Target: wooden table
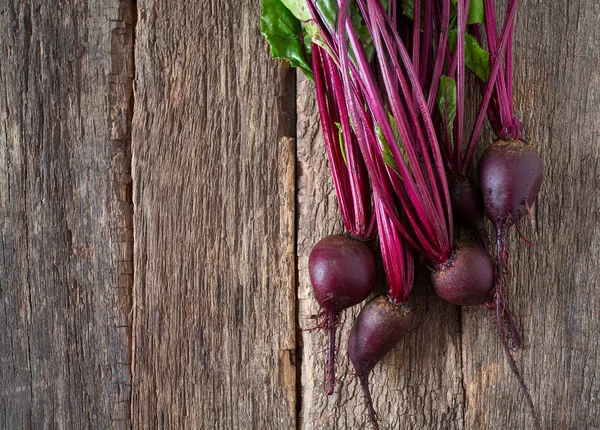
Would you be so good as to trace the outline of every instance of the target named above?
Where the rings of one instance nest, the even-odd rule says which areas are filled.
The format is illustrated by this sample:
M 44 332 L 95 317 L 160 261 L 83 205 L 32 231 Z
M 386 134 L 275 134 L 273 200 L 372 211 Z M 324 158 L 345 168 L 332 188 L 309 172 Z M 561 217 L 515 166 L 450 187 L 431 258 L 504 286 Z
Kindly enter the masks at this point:
M 362 399 L 340 342 L 338 391 L 329 399 L 323 394 L 323 335 L 305 331 L 317 310 L 307 278 L 307 256 L 312 245 L 326 234 L 342 231 L 318 125 L 312 85 L 287 67 L 271 60 L 259 30 L 259 1 L 105 0 L 3 0 L 0 7 L 0 429 L 350 429 L 367 427 Z M 531 221 L 522 223 L 523 233 L 538 245 L 532 248 L 511 235 L 512 304 L 527 346 L 517 356 L 546 429 L 600 429 L 600 360 L 600 149 L 600 3 L 592 0 L 556 1 L 522 0 L 518 16 L 516 40 L 516 106 L 527 126 L 526 135 L 539 150 L 545 162 L 545 181 Z M 376 404 L 384 429 L 531 429 L 516 383 L 502 355 L 490 315 L 483 309 L 461 309 L 439 301 L 422 283 L 415 290 L 417 301 L 428 310 L 420 327 L 409 334 L 371 376 Z M 344 340 L 356 311 L 346 313 L 340 336 Z

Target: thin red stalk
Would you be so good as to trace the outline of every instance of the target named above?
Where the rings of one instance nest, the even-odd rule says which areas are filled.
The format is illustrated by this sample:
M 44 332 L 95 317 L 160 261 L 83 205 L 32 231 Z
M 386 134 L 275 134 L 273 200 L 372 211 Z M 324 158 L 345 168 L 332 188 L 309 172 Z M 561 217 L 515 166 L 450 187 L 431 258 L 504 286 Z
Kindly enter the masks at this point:
M 393 227 L 389 222 L 387 215 L 379 203 L 377 195 L 375 195 L 376 212 L 378 220 L 378 231 L 380 244 L 380 248 L 385 271 L 388 289 L 388 295 L 391 297 L 399 297 L 401 293 L 402 285 L 400 276 L 401 272 L 398 267 L 402 263 L 399 258 L 394 258 L 394 249 L 389 249 L 395 246 L 395 238 L 392 231 Z
M 487 113 L 488 119 L 493 129 L 498 133 L 502 130 L 502 125 L 499 118 L 495 112 L 499 112 L 498 104 L 496 98 L 494 97 L 494 93 L 492 93 L 492 98 L 489 103 Z M 481 46 L 483 46 L 481 34 L 480 33 L 479 24 L 475 24 L 470 27 L 470 32 L 475 38 Z M 479 85 L 482 93 L 485 93 L 486 83 L 478 80 Z
M 465 11 L 465 2 L 458 0 L 457 5 L 457 42 L 456 51 L 458 60 L 457 64 L 456 85 L 457 96 L 456 113 L 457 137 L 454 146 L 454 172 L 461 172 L 462 152 L 462 144 L 464 129 L 464 103 L 465 81 L 465 36 L 466 20 L 465 12 L 469 13 L 467 8 Z
M 457 67 L 458 57 L 458 53 L 456 50 L 452 53 L 449 46 L 447 47 L 447 56 L 450 60 L 447 70 L 447 76 L 451 76 L 455 75 Z
M 409 126 L 402 121 L 397 121 L 397 127 L 401 136 L 401 139 L 407 155 L 415 177 L 415 181 L 419 191 L 424 198 L 425 211 L 430 211 L 435 210 L 430 196 L 427 189 L 427 183 L 422 175 L 420 168 L 420 162 L 417 154 L 412 142 L 404 140 L 402 137 L 409 134 Z M 393 79 L 391 75 L 391 71 L 381 44 L 380 36 L 380 32 L 374 32 L 373 38 L 378 54 L 379 63 L 391 107 L 395 118 L 402 118 L 404 111 L 401 101 L 396 93 L 392 84 Z M 402 91 L 405 95 L 405 105 L 411 121 L 410 124 L 419 124 L 419 120 L 412 104 L 412 94 L 402 73 L 400 65 L 396 62 L 393 66 Z M 438 246 L 443 247 L 443 242 L 446 232 L 439 228 L 439 223 L 433 222 L 435 234 L 434 236 L 437 240 Z M 418 126 L 415 129 L 416 138 L 422 153 L 427 151 L 424 138 Z M 429 179 L 434 177 L 428 157 L 423 156 Z M 397 163 L 405 163 L 402 157 L 396 160 Z M 391 51 L 390 56 L 394 62 L 395 55 Z M 431 186 L 436 186 L 434 182 Z M 386 38 L 385 34 L 381 33 Z
M 344 26 L 347 30 L 347 33 L 357 61 L 358 71 L 363 78 L 361 83 L 365 84 L 367 90 L 365 95 L 373 113 L 377 121 L 381 127 L 386 141 L 391 142 L 395 142 L 395 137 L 388 119 L 385 113 L 386 111 L 380 98 L 379 91 L 375 84 L 375 80 L 369 66 L 363 49 L 350 21 L 346 18 L 345 27 L 342 18 L 347 17 L 347 12 L 341 7 L 340 14 L 340 28 L 338 31 L 338 39 L 344 43 L 340 43 L 340 61 L 347 64 L 347 55 L 344 55 L 342 46 L 345 45 L 344 30 Z M 429 217 L 425 217 L 425 212 L 421 202 L 421 197 L 410 174 L 396 145 L 389 145 L 395 159 L 398 160 L 397 164 L 409 197 L 417 212 L 422 219 L 429 221 Z M 408 136 L 405 130 L 401 132 L 400 127 L 401 122 L 397 123 L 403 142 L 408 142 Z M 342 4 L 347 4 L 347 0 L 342 0 Z
M 437 221 L 442 223 L 448 232 L 447 239 L 443 253 L 444 257 L 449 257 L 451 253 L 454 240 L 453 235 L 453 221 L 448 188 L 444 167 L 439 146 L 432 121 L 425 100 L 422 89 L 418 84 L 418 80 L 410 62 L 410 59 L 404 45 L 395 30 L 392 34 L 396 42 L 402 60 L 408 74 L 409 80 L 413 88 L 424 123 L 424 127 L 429 140 L 430 147 L 437 173 L 439 176 L 441 190 L 432 184 L 432 191 L 435 193 L 442 193 L 446 211 L 446 218 Z M 388 17 L 382 11 L 380 5 L 376 5 L 375 9 L 379 14 L 380 18 L 389 23 Z M 423 157 L 428 156 L 428 152 L 424 152 Z
M 453 136 L 451 135 L 449 125 L 442 117 L 440 121 L 442 125 L 442 136 L 440 136 L 440 148 L 448 171 L 451 177 L 455 180 L 457 176 L 455 164 L 453 160 L 453 153 L 452 140 Z
M 501 62 L 502 55 L 496 55 L 498 48 L 498 35 L 494 0 L 484 0 L 485 27 L 488 44 L 488 48 L 490 52 L 490 59 Z M 499 111 L 502 123 L 505 127 L 512 119 L 512 116 L 508 110 L 508 105 L 507 98 L 512 98 L 512 94 L 507 94 L 504 79 L 504 74 L 500 74 L 497 79 L 496 84 L 497 94 L 499 106 Z
M 514 116 L 513 93 L 513 45 L 514 27 L 514 23 L 510 31 L 509 38 L 507 44 L 506 56 L 505 73 L 505 77 L 508 99 L 508 107 L 511 118 L 511 120 Z
M 320 56 L 320 50 L 318 46 L 314 44 L 312 46 L 312 56 L 315 84 L 317 102 L 320 113 L 320 118 L 326 150 L 332 175 L 342 219 L 345 226 L 348 231 L 352 231 L 352 221 L 347 204 L 348 199 L 347 194 L 347 185 L 344 180 L 344 167 L 342 167 L 343 159 L 338 155 L 339 151 L 339 143 L 336 142 L 334 135 L 333 125 L 330 120 L 325 89 L 325 85 L 321 67 L 316 65 L 321 65 Z
M 432 0 L 425 0 L 424 24 L 423 39 L 423 47 L 421 48 L 420 67 L 420 82 L 422 87 L 425 88 L 428 75 L 430 72 L 429 63 L 432 47 L 431 42 L 431 38 L 433 22 L 433 13 Z
M 450 10 L 450 0 L 443 0 L 443 6 L 440 27 L 440 39 L 437 48 L 432 83 L 428 98 L 428 109 L 431 115 L 433 111 L 437 97 L 438 88 L 441 75 L 447 50 Z
M 395 26 L 397 26 L 397 4 L 399 4 L 395 1 L 393 1 L 389 3 L 390 16 Z M 363 14 L 364 15 L 365 15 L 364 11 Z
M 463 174 L 466 174 L 466 167 L 469 166 L 474 154 L 476 143 L 482 128 L 483 122 L 495 84 L 495 82 L 500 70 L 501 61 L 499 61 L 506 48 L 509 33 L 516 14 L 517 1 L 513 0 L 509 4 L 507 12 L 507 16 L 502 33 L 500 44 L 496 57 L 496 61 L 494 61 L 486 89 L 477 117 L 469 142 L 463 165 Z
M 420 47 L 420 38 L 421 16 L 421 0 L 414 0 L 413 17 L 412 49 L 412 61 L 415 72 L 419 77 Z M 395 31 L 395 27 L 393 27 Z
M 338 70 L 330 59 L 325 55 L 324 62 L 325 68 L 329 73 L 330 82 L 332 83 L 333 97 L 336 101 L 338 108 L 346 153 L 347 169 L 350 179 L 350 187 L 352 196 L 354 211 L 354 229 L 357 235 L 362 238 L 367 227 L 366 211 L 364 206 L 365 200 L 364 192 L 370 193 L 370 190 L 363 185 L 368 182 L 368 177 L 360 177 L 360 154 L 357 154 L 345 103 Z
M 440 143 L 440 148 L 445 164 L 445 166 L 451 177 L 454 178 L 453 166 L 451 162 L 452 154 L 452 149 L 448 139 L 449 131 L 448 127 L 446 122 L 441 121 L 441 116 L 437 114 L 435 121 L 436 124 L 442 124 L 437 128 L 442 127 L 442 134 L 439 141 Z

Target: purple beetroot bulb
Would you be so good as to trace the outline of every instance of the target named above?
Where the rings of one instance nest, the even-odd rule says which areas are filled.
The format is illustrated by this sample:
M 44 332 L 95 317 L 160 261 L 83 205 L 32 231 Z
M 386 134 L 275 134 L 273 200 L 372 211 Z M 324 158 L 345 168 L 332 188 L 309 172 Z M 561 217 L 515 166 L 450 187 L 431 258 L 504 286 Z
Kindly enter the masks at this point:
M 525 214 L 534 202 L 540 189 L 543 177 L 543 166 L 541 158 L 533 146 L 518 140 L 498 140 L 487 149 L 481 158 L 479 165 L 480 182 L 483 195 L 486 214 L 496 229 L 517 223 Z
M 435 266 L 431 274 L 431 279 L 435 292 L 444 300 L 457 305 L 466 306 L 475 306 L 483 304 L 489 299 L 494 288 L 494 263 L 485 249 L 479 244 L 472 242 L 459 242 L 450 258 L 445 262 Z
M 359 377 L 369 374 L 375 366 L 386 354 L 390 352 L 408 330 L 412 327 L 414 320 L 414 312 L 408 303 L 393 304 L 386 296 L 378 296 L 365 305 L 355 321 L 351 331 L 348 343 L 348 351 L 349 357 Z
M 343 235 L 330 235 L 319 241 L 313 248 L 309 257 L 309 273 L 315 298 L 323 310 L 324 322 L 322 326 L 327 332 L 326 387 L 327 394 L 332 396 L 335 386 L 335 359 L 336 329 L 340 312 L 365 300 L 373 289 L 376 281 L 376 261 L 374 253 L 366 244 Z
M 414 326 L 415 312 L 408 303 L 392 303 L 386 296 L 378 296 L 364 306 L 354 323 L 350 333 L 348 344 L 348 353 L 362 388 L 369 417 L 373 430 L 380 429 L 369 388 L 369 376 L 374 367 L 395 347 L 408 330 Z
M 450 191 L 451 202 L 454 216 L 457 221 L 465 227 L 473 231 L 476 235 L 480 236 L 484 235 L 484 205 L 480 188 L 467 178 L 463 178 L 452 185 Z
M 361 302 L 368 297 L 374 287 L 376 279 L 376 260 L 373 251 L 365 244 L 357 240 L 341 235 L 330 235 L 319 241 L 313 248 L 309 257 L 309 272 L 316 300 L 324 310 L 336 313 Z
M 519 222 L 522 217 L 527 213 L 537 197 L 543 178 L 543 163 L 537 151 L 531 145 L 519 140 L 498 140 L 485 151 L 479 163 L 480 182 L 483 194 L 486 215 L 496 229 L 496 282 L 494 299 L 496 316 L 496 323 L 506 358 L 511 369 L 518 381 L 533 419 L 535 429 L 541 428 L 529 390 L 512 354 L 510 343 L 516 348 L 521 348 L 521 341 L 504 297 L 505 272 L 509 256 L 506 240 L 508 227 Z

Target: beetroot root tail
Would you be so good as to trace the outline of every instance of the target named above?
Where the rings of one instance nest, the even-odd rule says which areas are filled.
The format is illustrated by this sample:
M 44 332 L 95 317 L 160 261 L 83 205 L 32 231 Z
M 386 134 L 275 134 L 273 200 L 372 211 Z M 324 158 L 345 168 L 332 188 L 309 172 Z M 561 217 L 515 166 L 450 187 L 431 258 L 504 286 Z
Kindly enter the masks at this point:
M 326 374 L 326 387 L 327 395 L 333 395 L 335 388 L 335 354 L 336 342 L 337 314 L 331 312 L 327 312 L 325 324 L 327 332 L 327 351 Z
M 365 404 L 367 408 L 369 419 L 373 430 L 379 430 L 379 425 L 376 412 L 374 408 L 368 382 L 369 374 L 359 375 L 360 384 L 364 395 Z
M 499 335 L 503 348 L 505 357 L 513 374 L 517 379 L 521 390 L 525 398 L 526 403 L 533 420 L 535 430 L 540 430 L 540 423 L 536 413 L 532 398 L 526 385 L 524 378 L 519 369 L 511 351 L 511 346 L 516 349 L 521 348 L 522 343 L 510 312 L 507 308 L 505 300 L 503 298 L 503 289 L 505 278 L 505 268 L 507 267 L 508 251 L 506 244 L 506 234 L 504 230 L 496 231 L 496 242 L 497 246 L 495 284 L 496 282 L 495 301 L 496 323 Z M 508 328 L 509 334 L 505 329 Z
M 521 390 L 525 398 L 529 410 L 533 420 L 535 430 L 539 430 L 541 429 L 539 420 L 536 413 L 532 398 L 526 385 L 523 377 L 515 361 L 510 348 L 504 328 L 504 322 L 501 314 L 500 307 L 496 307 L 496 321 L 506 359 L 512 372 L 517 379 Z
M 496 312 L 499 313 L 501 319 L 498 323 L 502 324 L 502 331 L 499 326 L 498 328 L 503 338 L 503 342 L 507 342 L 513 350 L 519 350 L 522 346 L 522 342 L 511 313 L 508 307 L 504 290 L 504 286 L 506 282 L 506 276 L 509 254 L 506 242 L 506 233 L 505 229 L 500 229 L 496 231 L 496 260 L 495 283 L 495 293 L 494 297 Z M 503 329 L 506 327 L 508 330 Z

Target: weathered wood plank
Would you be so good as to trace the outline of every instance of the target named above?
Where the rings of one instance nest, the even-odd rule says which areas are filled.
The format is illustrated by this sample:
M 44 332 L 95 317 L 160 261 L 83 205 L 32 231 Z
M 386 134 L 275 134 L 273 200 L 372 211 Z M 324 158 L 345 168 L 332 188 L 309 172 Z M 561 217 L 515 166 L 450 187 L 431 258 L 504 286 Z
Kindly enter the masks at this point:
M 512 272 L 511 302 L 526 343 L 524 351 L 515 355 L 529 385 L 544 429 L 600 429 L 600 416 L 597 400 L 600 395 L 600 381 L 596 375 L 600 366 L 600 289 L 600 196 L 600 159 L 598 106 L 600 102 L 600 44 L 600 3 L 588 1 L 555 2 L 524 0 L 519 6 L 515 40 L 516 46 L 515 96 L 516 106 L 526 124 L 525 137 L 538 148 L 545 163 L 545 179 L 532 222 L 522 221 L 524 234 L 537 243 L 536 247 L 527 246 L 514 231 L 510 240 Z M 465 358 L 466 428 L 507 429 L 532 428 L 515 380 L 505 362 L 491 318 L 483 310 L 464 310 L 463 315 L 463 354 Z
M 140 3 L 136 43 L 136 90 L 133 135 L 133 160 L 136 244 L 135 249 L 135 294 L 133 416 L 134 428 L 209 428 L 213 429 L 294 428 L 296 411 L 294 245 L 294 142 L 295 126 L 294 74 L 271 60 L 258 29 L 261 2 L 243 1 L 174 2 L 157 0 Z
M 459 311 L 437 299 L 427 285 L 421 283 L 415 287 L 414 294 L 417 307 L 426 308 L 422 325 L 410 333 L 383 362 L 376 367 L 371 377 L 375 404 L 379 414 L 382 429 L 463 429 L 463 393 L 461 367 Z M 301 327 L 308 328 L 315 323 L 309 318 L 319 312 L 318 305 L 314 299 L 308 275 L 308 256 L 313 245 L 324 236 L 343 231 L 319 125 L 313 84 L 300 77 L 298 88 L 298 227 L 297 252 L 299 276 L 298 293 L 299 320 Z M 302 331 L 301 336 L 302 350 L 300 428 L 305 429 L 336 429 L 369 428 L 360 388 L 355 380 L 352 366 L 347 357 L 346 346 L 349 331 L 359 308 L 345 313 L 338 335 L 337 375 L 339 379 L 336 393 L 328 399 L 324 387 L 324 365 L 325 335 L 318 331 Z
M 11 429 L 22 428 L 41 429 L 128 428 L 130 393 L 130 324 L 132 261 L 132 227 L 129 131 L 133 73 L 133 17 L 131 1 L 85 1 L 55 2 L 37 1 L 5 1 L 0 7 L 0 133 L 0 349 L 0 428 Z

